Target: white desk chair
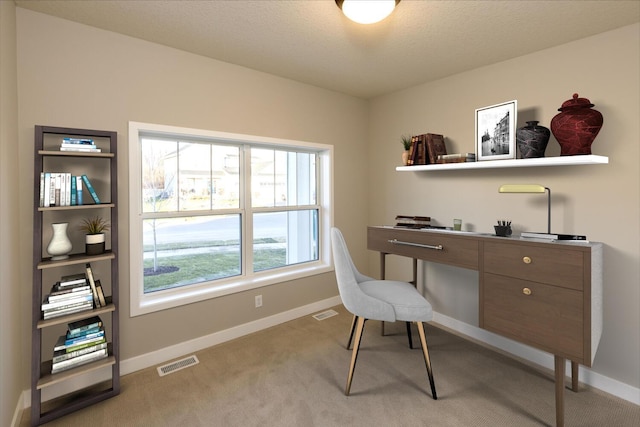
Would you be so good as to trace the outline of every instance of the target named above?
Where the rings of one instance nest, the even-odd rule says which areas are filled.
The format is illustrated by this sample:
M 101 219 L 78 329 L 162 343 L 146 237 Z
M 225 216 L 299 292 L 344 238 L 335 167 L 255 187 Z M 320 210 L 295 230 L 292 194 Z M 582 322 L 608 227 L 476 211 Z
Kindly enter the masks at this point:
M 432 319 L 432 308 L 429 302 L 409 283 L 389 280 L 375 280 L 358 272 L 352 260 L 342 234 L 335 226 L 331 231 L 332 248 L 335 266 L 335 272 L 341 298 L 346 309 L 352 313 L 356 322 L 355 339 L 345 392 L 345 395 L 349 395 L 365 322 L 370 319 L 388 322 L 400 321 L 416 323 L 419 334 L 433 399 L 437 397 L 427 345 L 423 323 Z

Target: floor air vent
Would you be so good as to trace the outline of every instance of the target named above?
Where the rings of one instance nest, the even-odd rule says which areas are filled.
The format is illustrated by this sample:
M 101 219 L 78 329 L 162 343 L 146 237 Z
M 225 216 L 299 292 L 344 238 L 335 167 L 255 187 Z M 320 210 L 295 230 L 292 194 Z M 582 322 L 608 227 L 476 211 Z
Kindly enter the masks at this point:
M 339 314 L 335 311 L 330 309 L 330 310 L 325 311 L 314 315 L 312 317 L 319 321 L 322 320 L 323 320 L 336 315 Z
M 157 369 L 159 376 L 164 376 L 182 369 L 195 365 L 199 363 L 199 361 L 195 355 L 192 355 L 188 357 L 180 360 L 178 360 L 170 363 L 156 368 Z

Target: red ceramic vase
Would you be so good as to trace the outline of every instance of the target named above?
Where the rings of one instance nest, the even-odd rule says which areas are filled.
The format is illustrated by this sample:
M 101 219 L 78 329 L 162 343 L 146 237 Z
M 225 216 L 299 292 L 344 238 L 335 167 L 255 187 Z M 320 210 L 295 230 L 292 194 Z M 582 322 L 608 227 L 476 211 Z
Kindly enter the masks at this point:
M 561 112 L 552 119 L 550 127 L 553 134 L 561 146 L 561 155 L 587 155 L 591 154 L 591 146 L 595 138 L 601 129 L 603 122 L 603 115 L 598 111 L 591 108 L 595 105 L 585 98 L 579 98 L 579 94 L 575 93 L 572 99 L 565 101 L 558 110 Z

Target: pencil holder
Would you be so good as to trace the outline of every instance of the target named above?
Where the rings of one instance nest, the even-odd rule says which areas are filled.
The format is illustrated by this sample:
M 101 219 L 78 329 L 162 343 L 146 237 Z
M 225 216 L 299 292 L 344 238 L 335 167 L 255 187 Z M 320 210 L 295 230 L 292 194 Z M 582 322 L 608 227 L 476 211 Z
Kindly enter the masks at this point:
M 496 236 L 506 237 L 511 235 L 512 234 L 512 230 L 510 226 L 496 225 L 494 227 Z

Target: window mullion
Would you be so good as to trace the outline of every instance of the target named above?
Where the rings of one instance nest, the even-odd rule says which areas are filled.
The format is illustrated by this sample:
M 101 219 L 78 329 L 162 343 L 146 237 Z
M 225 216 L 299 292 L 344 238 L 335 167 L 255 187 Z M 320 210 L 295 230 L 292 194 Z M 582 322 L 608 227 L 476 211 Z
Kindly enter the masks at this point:
M 252 184 L 251 153 L 251 147 L 248 145 L 243 145 L 241 152 L 240 171 L 241 187 L 240 208 L 242 213 L 241 218 L 242 266 L 242 274 L 246 276 L 253 273 L 253 211 L 251 197 Z

